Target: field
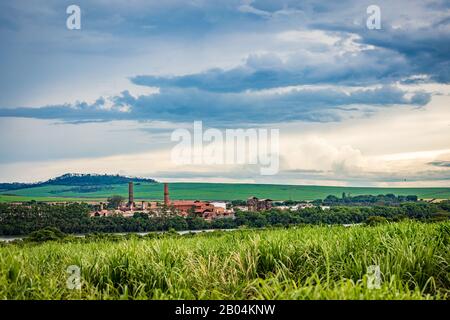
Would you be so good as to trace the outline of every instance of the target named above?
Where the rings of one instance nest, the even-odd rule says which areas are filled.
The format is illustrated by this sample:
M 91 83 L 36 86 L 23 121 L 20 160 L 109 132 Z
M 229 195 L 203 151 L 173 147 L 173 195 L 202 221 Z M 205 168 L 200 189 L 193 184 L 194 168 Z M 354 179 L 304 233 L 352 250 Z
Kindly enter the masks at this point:
M 157 238 L 143 238 L 133 237 L 116 241 L 108 240 L 81 240 L 63 243 L 49 242 L 43 244 L 7 245 L 0 247 L 0 299 L 448 299 L 450 295 L 450 223 L 435 223 L 404 222 L 373 227 L 364 226 L 346 227 L 309 226 L 286 229 L 256 230 L 244 230 L 195 235 L 175 236 L 161 236 Z M 82 286 L 80 290 L 66 288 L 67 268 L 70 264 L 81 267 Z M 379 288 L 368 288 L 367 268 L 372 265 L 378 265 L 381 271 L 381 284 Z
M 374 195 L 392 193 L 396 195 L 416 195 L 420 198 L 429 199 L 435 198 L 440 199 L 450 199 L 450 188 L 387 188 L 353 187 L 311 186 L 283 185 L 257 184 L 198 183 L 170 183 L 170 199 L 230 200 L 245 199 L 254 195 L 261 198 L 270 198 L 276 200 L 307 200 L 322 199 L 331 194 L 340 197 L 344 191 L 348 195 Z M 93 190 L 72 186 L 44 186 L 8 191 L 0 195 L 0 202 L 23 201 L 34 199 L 44 201 L 76 201 L 105 199 L 112 195 L 117 194 L 128 197 L 128 187 L 126 183 L 117 185 L 102 185 Z M 163 196 L 163 185 L 158 183 L 136 183 L 134 187 L 136 200 L 161 200 Z
M 32 200 L 47 202 L 69 202 L 92 201 L 101 201 L 105 199 L 106 198 L 89 198 L 61 197 L 31 196 L 6 195 L 4 195 L 0 194 L 0 202 L 24 202 Z

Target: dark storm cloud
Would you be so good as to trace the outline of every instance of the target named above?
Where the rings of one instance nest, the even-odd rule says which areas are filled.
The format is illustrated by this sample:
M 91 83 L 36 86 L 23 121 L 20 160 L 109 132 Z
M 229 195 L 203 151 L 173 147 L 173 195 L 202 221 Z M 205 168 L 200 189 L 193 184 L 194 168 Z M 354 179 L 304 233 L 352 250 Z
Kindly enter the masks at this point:
M 44 62 L 50 65 L 42 75 L 29 71 L 26 66 L 36 57 L 44 57 L 48 52 L 59 54 L 58 62 L 65 61 L 70 75 L 72 62 L 79 59 L 84 61 L 98 55 L 127 57 L 156 37 L 175 44 L 179 39 L 195 39 L 201 44 L 201 38 L 214 32 L 218 45 L 227 46 L 220 41 L 224 35 L 239 34 L 244 31 L 267 36 L 267 42 L 273 41 L 280 32 L 298 30 L 305 32 L 323 30 L 341 40 L 335 45 L 291 48 L 290 54 L 277 51 L 278 46 L 268 47 L 267 52 L 250 54 L 241 64 L 226 70 L 217 68 L 185 74 L 143 74 L 130 78 L 135 84 L 162 88 L 160 94 L 134 97 L 125 91 L 111 100 L 115 106 L 111 109 L 105 108 L 103 98 L 92 104 L 84 102 L 32 108 L 0 108 L 0 116 L 33 117 L 43 119 L 60 119 L 68 121 L 139 119 L 186 121 L 197 119 L 245 124 L 250 121 L 257 123 L 297 120 L 314 121 L 338 121 L 358 105 L 389 106 L 398 104 L 425 105 L 430 99 L 430 94 L 417 92 L 408 100 L 404 93 L 391 85 L 397 82 L 407 83 L 416 74 L 425 74 L 430 81 L 449 82 L 450 33 L 448 13 L 449 3 L 444 1 L 380 2 L 383 30 L 369 30 L 365 27 L 366 9 L 371 1 L 259 1 L 143 1 L 137 0 L 127 5 L 119 1 L 77 2 L 83 10 L 82 30 L 78 33 L 71 33 L 65 29 L 65 8 L 70 1 L 24 2 L 0 3 L 0 39 L 2 46 L 0 65 L 3 70 L 0 82 L 9 101 L 17 90 L 23 95 L 27 84 L 45 82 L 46 77 L 58 78 L 59 68 L 53 67 L 51 58 Z M 382 89 L 357 91 L 348 95 L 338 89 L 316 90 L 303 89 L 286 93 L 256 94 L 246 92 L 290 86 L 313 85 L 348 86 L 367 86 L 376 84 L 383 85 Z M 354 35 L 360 37 L 351 41 L 373 47 L 350 50 L 344 43 Z M 416 19 L 406 28 L 395 28 L 394 24 L 399 15 L 406 21 Z M 94 63 L 85 78 L 96 72 Z M 331 59 L 315 59 L 317 54 Z M 363 114 L 369 114 L 372 110 L 364 110 Z M 82 91 L 78 100 L 83 101 Z
M 306 64 L 302 63 L 304 57 L 293 55 L 285 63 L 274 54 L 258 55 L 250 56 L 244 65 L 230 70 L 214 69 L 195 74 L 168 77 L 145 75 L 137 76 L 131 79 L 135 84 L 160 87 L 198 88 L 204 90 L 218 92 L 238 92 L 248 90 L 257 90 L 289 86 L 312 84 L 367 85 L 378 83 L 389 83 L 411 74 L 410 68 L 402 57 L 385 50 L 366 50 L 356 54 L 350 53 L 339 56 L 334 60 L 326 63 L 319 61 Z
M 450 168 L 450 161 L 431 161 L 433 162 L 430 162 L 427 164 L 438 167 Z
M 145 95 L 134 97 L 127 90 L 111 99 L 113 104 L 110 108 L 104 108 L 105 98 L 99 98 L 93 105 L 84 102 L 71 105 L 47 106 L 39 108 L 20 108 L 0 109 L 0 117 L 22 117 L 46 119 L 59 119 L 72 122 L 76 121 L 97 120 L 159 120 L 177 122 L 201 120 L 216 124 L 225 123 L 236 125 L 240 123 L 270 123 L 300 120 L 320 122 L 339 121 L 348 112 L 363 112 L 368 105 L 372 107 L 385 107 L 395 105 L 413 105 L 420 106 L 426 104 L 430 99 L 430 95 L 419 91 L 408 98 L 406 92 L 392 86 L 386 86 L 375 89 L 361 89 L 348 93 L 335 89 L 297 89 L 284 93 L 217 93 L 201 91 L 196 89 L 163 89 L 159 94 Z M 343 107 L 349 105 L 355 106 L 350 108 Z

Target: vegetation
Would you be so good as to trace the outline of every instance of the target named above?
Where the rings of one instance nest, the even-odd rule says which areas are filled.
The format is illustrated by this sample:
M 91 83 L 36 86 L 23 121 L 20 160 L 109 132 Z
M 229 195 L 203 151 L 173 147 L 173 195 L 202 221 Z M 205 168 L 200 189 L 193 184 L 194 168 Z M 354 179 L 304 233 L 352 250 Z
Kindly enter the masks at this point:
M 41 242 L 64 239 L 66 235 L 59 230 L 60 229 L 50 227 L 46 227 L 46 228 L 36 231 L 32 232 L 26 239 L 26 241 L 35 242 Z
M 125 198 L 119 195 L 115 195 L 107 199 L 107 208 L 110 209 L 117 209 L 125 200 Z
M 45 182 L 42 184 L 49 185 L 66 185 L 89 186 L 108 185 L 128 183 L 129 182 L 147 182 L 152 183 L 157 182 L 153 179 L 133 177 L 128 177 L 117 175 L 111 175 L 105 174 L 101 175 L 97 174 L 74 174 L 68 173 Z
M 124 184 L 132 181 L 139 183 L 143 182 L 152 183 L 157 182 L 153 179 L 128 177 L 117 175 L 111 175 L 105 174 L 101 175 L 97 174 L 78 174 L 68 173 L 43 182 L 31 183 L 0 183 L 0 190 L 4 191 L 39 187 L 46 186 L 78 186 L 85 187 L 94 186 L 98 188 L 101 186 L 108 185 Z M 87 190 L 82 188 L 79 190 Z
M 444 202 L 437 204 L 419 202 L 417 203 L 403 203 L 397 206 L 375 206 L 371 207 L 339 206 L 334 206 L 327 210 L 323 210 L 319 207 L 309 208 L 293 211 L 273 209 L 265 212 L 236 212 L 235 219 L 229 218 L 215 219 L 209 222 L 192 214 L 185 218 L 174 215 L 162 217 L 157 217 L 141 212 L 136 212 L 133 217 L 127 218 L 120 215 L 105 217 L 89 217 L 89 213 L 94 208 L 85 203 L 57 204 L 56 205 L 36 203 L 21 205 L 0 204 L 0 235 L 24 235 L 48 227 L 57 228 L 65 233 L 118 232 L 166 231 L 172 228 L 176 230 L 221 229 L 226 229 L 244 227 L 259 228 L 271 226 L 284 226 L 304 224 L 341 224 L 364 223 L 371 217 L 382 217 L 388 221 L 399 221 L 405 219 L 412 219 L 422 221 L 430 221 L 449 220 L 450 210 L 449 202 Z
M 342 227 L 308 226 L 285 229 L 241 230 L 203 234 L 134 236 L 113 236 L 99 235 L 62 241 L 49 241 L 42 244 L 5 244 L 0 247 L 0 299 L 448 299 L 450 292 L 450 222 L 440 223 L 423 223 L 408 221 L 399 223 L 386 223 L 371 227 L 358 226 L 349 228 Z M 67 268 L 74 265 L 81 268 L 81 290 L 69 289 L 66 284 L 69 276 Z M 370 288 L 367 274 L 368 266 L 378 265 L 381 272 L 381 288 Z
M 403 195 L 385 194 L 387 195 L 380 194 L 376 196 L 372 195 L 347 196 L 344 191 L 341 198 L 339 198 L 333 195 L 329 195 L 323 200 L 319 199 L 312 202 L 318 205 L 322 204 L 325 205 L 359 205 L 357 206 L 366 205 L 397 205 L 404 202 L 417 202 L 419 198 L 415 195 L 409 195 L 405 196 Z

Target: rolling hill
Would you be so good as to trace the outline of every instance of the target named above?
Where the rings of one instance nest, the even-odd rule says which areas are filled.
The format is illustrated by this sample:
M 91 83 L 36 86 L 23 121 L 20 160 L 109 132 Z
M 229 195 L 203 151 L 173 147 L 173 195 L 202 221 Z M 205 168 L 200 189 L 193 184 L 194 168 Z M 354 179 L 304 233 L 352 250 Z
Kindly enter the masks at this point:
M 88 190 L 91 188 L 108 185 L 115 185 L 127 183 L 131 181 L 140 183 L 143 182 L 153 183 L 157 180 L 145 178 L 129 177 L 117 175 L 99 174 L 88 174 L 68 173 L 46 181 L 34 183 L 21 183 L 17 182 L 11 183 L 0 183 L 0 192 L 30 188 L 54 186 L 76 186 Z
M 450 199 L 450 188 L 392 188 L 358 187 L 313 186 L 295 185 L 256 184 L 203 183 L 170 183 L 169 187 L 171 199 L 231 200 L 244 199 L 254 195 L 261 198 L 270 198 L 276 200 L 307 200 L 322 199 L 329 195 L 341 196 L 344 191 L 348 195 L 374 195 L 391 193 L 397 195 L 416 195 L 420 198 L 429 199 L 433 198 L 442 199 Z M 93 175 L 67 174 L 47 181 L 34 184 L 8 184 L 15 185 L 11 188 L 0 189 L 0 201 L 4 202 L 33 200 L 44 201 L 75 201 L 100 200 L 116 194 L 128 197 L 128 181 L 135 182 L 134 191 L 136 200 L 161 200 L 163 196 L 163 185 L 152 179 L 148 179 L 106 175 Z

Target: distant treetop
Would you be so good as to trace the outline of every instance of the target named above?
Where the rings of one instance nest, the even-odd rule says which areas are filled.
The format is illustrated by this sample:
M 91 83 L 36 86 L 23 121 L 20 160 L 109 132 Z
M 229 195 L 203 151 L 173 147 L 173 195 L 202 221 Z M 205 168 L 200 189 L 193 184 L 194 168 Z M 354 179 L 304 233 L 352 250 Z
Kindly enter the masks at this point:
M 68 173 L 41 183 L 47 185 L 76 185 L 80 186 L 85 185 L 100 185 L 104 184 L 108 185 L 113 184 L 121 184 L 131 182 L 147 182 L 154 183 L 158 181 L 149 178 L 127 177 L 128 176 L 101 174 L 86 174 Z
M 118 175 L 100 174 L 87 174 L 71 173 L 67 173 L 62 175 L 48 180 L 43 182 L 31 183 L 4 183 L 0 184 L 0 191 L 12 190 L 42 186 L 55 185 L 80 186 L 93 186 L 106 185 L 121 184 L 130 182 L 134 182 L 141 183 L 141 182 L 156 183 L 157 181 L 153 179 L 147 178 L 130 177 Z

